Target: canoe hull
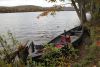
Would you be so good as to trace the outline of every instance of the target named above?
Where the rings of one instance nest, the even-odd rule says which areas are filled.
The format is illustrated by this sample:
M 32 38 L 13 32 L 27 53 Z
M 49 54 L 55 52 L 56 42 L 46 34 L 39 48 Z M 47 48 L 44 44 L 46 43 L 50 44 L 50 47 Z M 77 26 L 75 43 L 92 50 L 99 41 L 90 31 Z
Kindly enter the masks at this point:
M 81 32 L 79 32 L 79 35 L 78 38 L 76 40 L 72 42 L 72 44 L 74 47 L 79 46 L 79 43 L 82 41 L 83 35 L 84 34 L 84 29 L 82 27 L 80 28 L 80 26 L 76 27 L 72 29 L 59 35 L 59 36 L 58 36 L 49 42 L 48 42 L 48 44 L 54 43 L 53 44 L 56 44 L 57 42 L 60 42 L 58 40 L 60 40 L 61 37 L 61 35 L 67 35 L 68 34 L 71 33 L 71 36 L 74 36 L 76 34 L 75 31 L 78 31 L 79 28 L 79 31 L 81 31 Z M 35 48 L 37 48 L 38 51 L 39 49 L 43 49 L 43 46 L 42 45 L 35 45 Z M 39 54 L 39 55 L 36 56 L 32 56 L 35 59 L 39 56 L 40 57 L 42 54 L 36 53 Z M 74 31 L 72 32 L 72 31 Z M 42 48 L 41 47 L 42 46 Z M 74 33 L 73 32 L 74 32 Z

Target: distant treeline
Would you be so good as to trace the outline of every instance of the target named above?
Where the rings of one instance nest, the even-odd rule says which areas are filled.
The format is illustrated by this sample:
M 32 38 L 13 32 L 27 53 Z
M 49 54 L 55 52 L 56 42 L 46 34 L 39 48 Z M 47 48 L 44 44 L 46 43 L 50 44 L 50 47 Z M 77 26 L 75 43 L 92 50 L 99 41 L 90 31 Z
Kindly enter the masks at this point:
M 41 11 L 45 11 L 51 8 L 54 8 L 52 7 L 43 7 L 31 5 L 22 5 L 24 6 L 20 6 L 8 7 L 0 6 L 0 11 L 1 13 L 5 13 L 18 12 L 34 12 Z M 55 9 L 59 11 L 74 11 L 74 8 L 72 7 L 62 7 L 62 8 L 59 6 L 58 5 Z

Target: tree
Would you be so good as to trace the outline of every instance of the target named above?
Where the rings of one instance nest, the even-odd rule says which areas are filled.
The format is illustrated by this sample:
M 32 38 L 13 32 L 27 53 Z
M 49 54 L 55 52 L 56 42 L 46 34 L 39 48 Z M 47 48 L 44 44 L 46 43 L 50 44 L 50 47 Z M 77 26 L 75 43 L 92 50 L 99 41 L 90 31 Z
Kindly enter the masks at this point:
M 81 22 L 82 25 L 84 22 L 87 22 L 86 13 L 89 11 L 91 14 L 92 19 L 99 18 L 100 16 L 100 0 L 68 0 L 72 3 L 71 4 L 74 8 Z M 51 8 L 39 15 L 42 16 L 48 15 L 48 13 L 54 14 L 56 10 L 55 9 L 57 7 Z M 66 0 L 47 0 L 45 1 L 52 2 L 61 1 L 66 2 Z M 67 4 L 69 4 L 68 2 Z M 65 3 L 64 5 L 66 5 Z
M 82 23 L 87 21 L 86 16 L 86 5 L 90 3 L 88 2 L 92 0 L 70 0 L 72 5 L 74 8 L 81 22 Z M 52 2 L 56 2 L 57 0 L 47 0 L 45 1 Z M 65 3 L 65 0 L 59 0 L 60 1 L 64 1 Z
M 91 13 L 93 17 L 93 18 L 91 19 L 96 20 L 100 18 L 100 0 L 92 0 L 91 3 Z
M 72 4 L 76 11 L 81 22 L 83 23 L 83 22 L 86 22 L 88 20 L 86 19 L 86 13 L 88 10 L 91 13 L 92 19 L 95 19 L 95 17 L 98 18 L 100 17 L 100 0 L 71 0 Z M 78 7 L 77 7 L 76 3 L 78 4 Z M 94 16 L 96 16 L 94 17 Z

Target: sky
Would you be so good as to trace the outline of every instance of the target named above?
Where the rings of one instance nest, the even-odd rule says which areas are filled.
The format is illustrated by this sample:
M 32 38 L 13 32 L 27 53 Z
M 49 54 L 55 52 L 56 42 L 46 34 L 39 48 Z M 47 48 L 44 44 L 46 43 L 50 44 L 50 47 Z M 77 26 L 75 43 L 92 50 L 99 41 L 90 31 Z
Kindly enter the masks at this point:
M 52 6 L 56 4 L 57 5 L 66 3 L 64 1 L 63 3 L 58 1 L 59 2 L 53 3 L 51 3 L 44 0 L 0 0 L 0 6 L 12 6 L 25 5 L 35 5 L 44 7 L 48 7 Z M 66 1 L 68 4 L 68 0 Z

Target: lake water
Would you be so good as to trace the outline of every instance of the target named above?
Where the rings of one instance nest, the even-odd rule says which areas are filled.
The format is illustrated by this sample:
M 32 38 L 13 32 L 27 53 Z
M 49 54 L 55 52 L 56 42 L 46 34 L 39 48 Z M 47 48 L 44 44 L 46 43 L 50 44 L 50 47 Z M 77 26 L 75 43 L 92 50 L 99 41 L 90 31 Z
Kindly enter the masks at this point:
M 60 11 L 62 12 L 57 12 L 56 15 L 52 16 L 53 15 L 47 15 L 49 16 L 42 17 L 39 19 L 37 19 L 37 16 L 42 12 L 34 12 L 18 13 L 4 13 L 0 14 L 0 33 L 1 35 L 7 33 L 7 31 L 11 31 L 13 34 L 18 40 L 23 42 L 29 40 L 33 40 L 35 44 L 42 44 L 47 42 L 54 38 L 60 34 L 63 33 L 64 30 L 69 30 L 79 25 L 79 23 L 80 25 L 79 20 L 75 11 Z

